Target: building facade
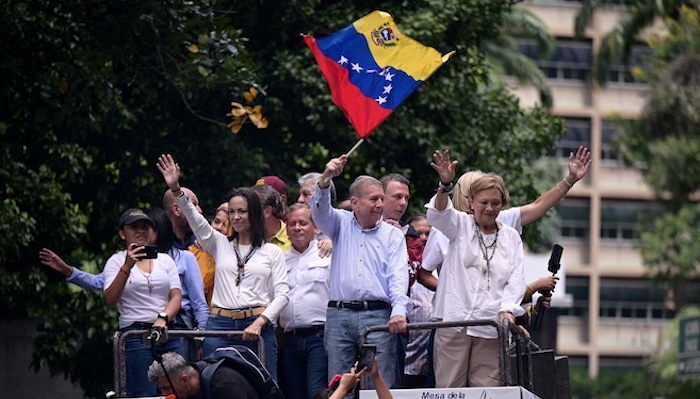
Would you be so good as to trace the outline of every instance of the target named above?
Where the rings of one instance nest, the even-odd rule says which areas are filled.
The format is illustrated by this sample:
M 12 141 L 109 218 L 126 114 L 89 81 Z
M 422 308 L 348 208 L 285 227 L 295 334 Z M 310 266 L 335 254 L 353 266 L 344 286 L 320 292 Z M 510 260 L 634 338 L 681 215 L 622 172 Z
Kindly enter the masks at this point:
M 557 145 L 557 157 L 561 160 L 563 176 L 566 166 L 566 156 L 582 144 L 591 150 L 593 163 L 586 178 L 576 184 L 557 208 L 561 220 L 558 241 L 565 249 L 562 261 L 566 275 L 566 290 L 572 300 L 559 310 L 557 327 L 556 352 L 561 355 L 568 355 L 572 366 L 586 367 L 592 377 L 597 376 L 601 368 L 641 368 L 643 358 L 653 353 L 658 348 L 658 339 L 664 324 L 673 313 L 672 306 L 664 306 L 667 289 L 652 284 L 643 265 L 637 230 L 639 216 L 657 213 L 659 208 L 653 201 L 653 193 L 644 183 L 640 171 L 624 166 L 611 143 L 616 131 L 611 115 L 627 118 L 638 118 L 649 89 L 647 85 L 636 82 L 628 65 L 616 64 L 611 68 L 606 86 L 602 88 L 592 82 L 591 72 L 594 55 L 605 34 L 616 26 L 625 8 L 598 10 L 583 39 L 574 39 L 574 21 L 581 4 L 575 1 L 530 0 L 517 5 L 533 12 L 544 22 L 557 41 L 556 55 L 550 60 L 539 59 L 536 43 L 525 40 L 519 42 L 520 51 L 532 58 L 548 77 L 554 100 L 552 113 L 565 119 L 569 132 Z M 522 107 L 530 107 L 540 100 L 536 88 L 514 86 L 513 90 L 521 99 Z M 631 65 L 648 49 L 635 47 Z

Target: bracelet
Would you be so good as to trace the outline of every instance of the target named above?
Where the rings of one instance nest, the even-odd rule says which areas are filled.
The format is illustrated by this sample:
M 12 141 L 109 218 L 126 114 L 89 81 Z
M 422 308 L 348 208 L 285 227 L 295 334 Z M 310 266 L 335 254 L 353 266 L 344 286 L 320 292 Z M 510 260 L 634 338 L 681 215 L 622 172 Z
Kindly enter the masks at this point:
M 565 178 L 563 178 L 562 181 L 568 188 L 572 188 L 573 186 L 573 184 L 569 183 L 567 179 Z
M 556 187 L 557 191 L 563 196 L 566 196 L 566 193 L 561 190 L 558 185 L 558 182 L 555 187 Z
M 179 189 L 180 193 L 179 195 L 174 195 L 175 199 L 176 198 L 180 198 L 184 196 L 185 194 L 184 192 L 181 188 Z M 174 192 L 172 193 L 174 194 Z
M 123 267 L 122 268 L 121 266 L 119 271 L 123 273 L 127 276 L 127 279 L 130 275 L 130 273 L 124 270 Z
M 438 192 L 445 193 L 450 192 L 452 189 L 454 185 L 455 184 L 451 182 L 448 184 L 443 183 L 445 182 L 440 181 L 439 183 Z

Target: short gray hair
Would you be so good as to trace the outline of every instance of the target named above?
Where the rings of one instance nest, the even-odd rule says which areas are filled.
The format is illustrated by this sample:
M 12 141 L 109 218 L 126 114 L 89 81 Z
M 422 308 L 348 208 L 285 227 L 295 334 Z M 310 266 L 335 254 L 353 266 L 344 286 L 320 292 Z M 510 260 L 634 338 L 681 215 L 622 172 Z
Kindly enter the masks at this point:
M 367 175 L 361 175 L 356 178 L 354 182 L 350 185 L 349 192 L 350 196 L 353 197 L 361 198 L 364 191 L 366 187 L 377 185 L 382 186 L 381 182 L 375 178 Z
M 157 361 L 153 361 L 148 370 L 148 377 L 149 381 L 154 382 L 159 378 L 165 375 L 165 371 L 167 371 L 168 375 L 172 377 L 185 374 L 191 377 L 196 373 L 193 367 L 187 363 L 185 359 L 180 355 L 174 352 L 168 352 L 162 355 L 162 365 Z
M 298 183 L 300 188 L 308 182 L 311 182 L 314 187 L 316 186 L 323 174 L 316 172 L 310 172 L 303 175 L 298 179 Z M 330 180 L 330 188 L 331 204 L 335 205 L 337 198 L 337 194 L 335 185 L 333 181 L 334 180 Z

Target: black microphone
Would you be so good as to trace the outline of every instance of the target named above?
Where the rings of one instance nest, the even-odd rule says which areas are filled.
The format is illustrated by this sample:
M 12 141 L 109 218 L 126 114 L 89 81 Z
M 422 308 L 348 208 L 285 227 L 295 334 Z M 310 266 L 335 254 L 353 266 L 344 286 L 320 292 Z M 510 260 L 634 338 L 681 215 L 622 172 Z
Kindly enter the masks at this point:
M 557 274 L 561 266 L 560 263 L 563 251 L 563 247 L 558 244 L 554 244 L 552 249 L 552 253 L 549 262 L 548 267 L 548 271 L 551 272 L 553 276 Z M 533 327 L 536 332 L 540 330 L 546 309 L 543 304 L 538 312 L 535 322 Z M 548 290 L 539 290 L 538 292 L 542 295 L 546 297 L 552 297 L 552 291 Z

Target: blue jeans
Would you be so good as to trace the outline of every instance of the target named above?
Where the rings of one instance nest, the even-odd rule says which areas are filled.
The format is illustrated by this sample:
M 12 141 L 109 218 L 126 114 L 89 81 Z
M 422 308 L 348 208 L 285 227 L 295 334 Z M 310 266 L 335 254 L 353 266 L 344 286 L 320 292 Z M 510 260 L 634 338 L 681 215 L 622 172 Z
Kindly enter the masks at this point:
M 271 325 L 263 328 L 260 335 L 264 342 L 265 358 L 261 359 L 273 378 L 277 381 L 277 341 L 274 328 Z M 254 322 L 260 316 L 255 316 L 243 319 L 236 320 L 228 317 L 219 316 L 215 314 L 210 314 L 206 327 L 206 331 L 220 331 L 227 330 L 242 331 Z M 210 355 L 218 348 L 234 345 L 245 345 L 259 355 L 258 350 L 258 341 L 245 341 L 241 339 L 231 338 L 206 337 L 202 345 L 204 358 Z
M 361 343 L 361 337 L 366 327 L 387 324 L 391 313 L 391 309 L 356 311 L 332 308 L 328 308 L 325 332 L 325 346 L 328 356 L 328 381 L 336 374 L 343 374 L 349 371 L 358 356 Z M 395 338 L 387 332 L 373 332 L 367 336 L 367 344 L 377 346 L 376 355 L 382 376 L 389 388 L 398 388 L 400 383 L 403 371 L 398 366 L 397 344 Z M 375 388 L 370 380 L 370 390 Z
M 319 332 L 306 336 L 301 337 L 290 333 L 284 333 L 284 341 L 280 353 L 281 372 L 286 383 L 284 395 L 286 399 L 311 399 L 315 393 L 327 386 L 328 361 L 324 345 L 324 332 Z
M 149 382 L 147 375 L 148 368 L 154 360 L 150 346 L 143 345 L 141 336 L 137 336 L 126 339 L 126 356 L 125 360 L 126 370 L 126 384 L 127 396 L 153 396 L 157 394 L 155 382 Z M 172 351 L 184 355 L 188 354 L 182 351 L 186 349 L 182 344 L 182 337 L 175 339 L 169 339 L 165 344 L 156 346 L 156 353 L 161 354 Z M 132 330 L 148 329 L 140 326 L 138 327 L 128 327 L 121 330 L 122 332 Z

